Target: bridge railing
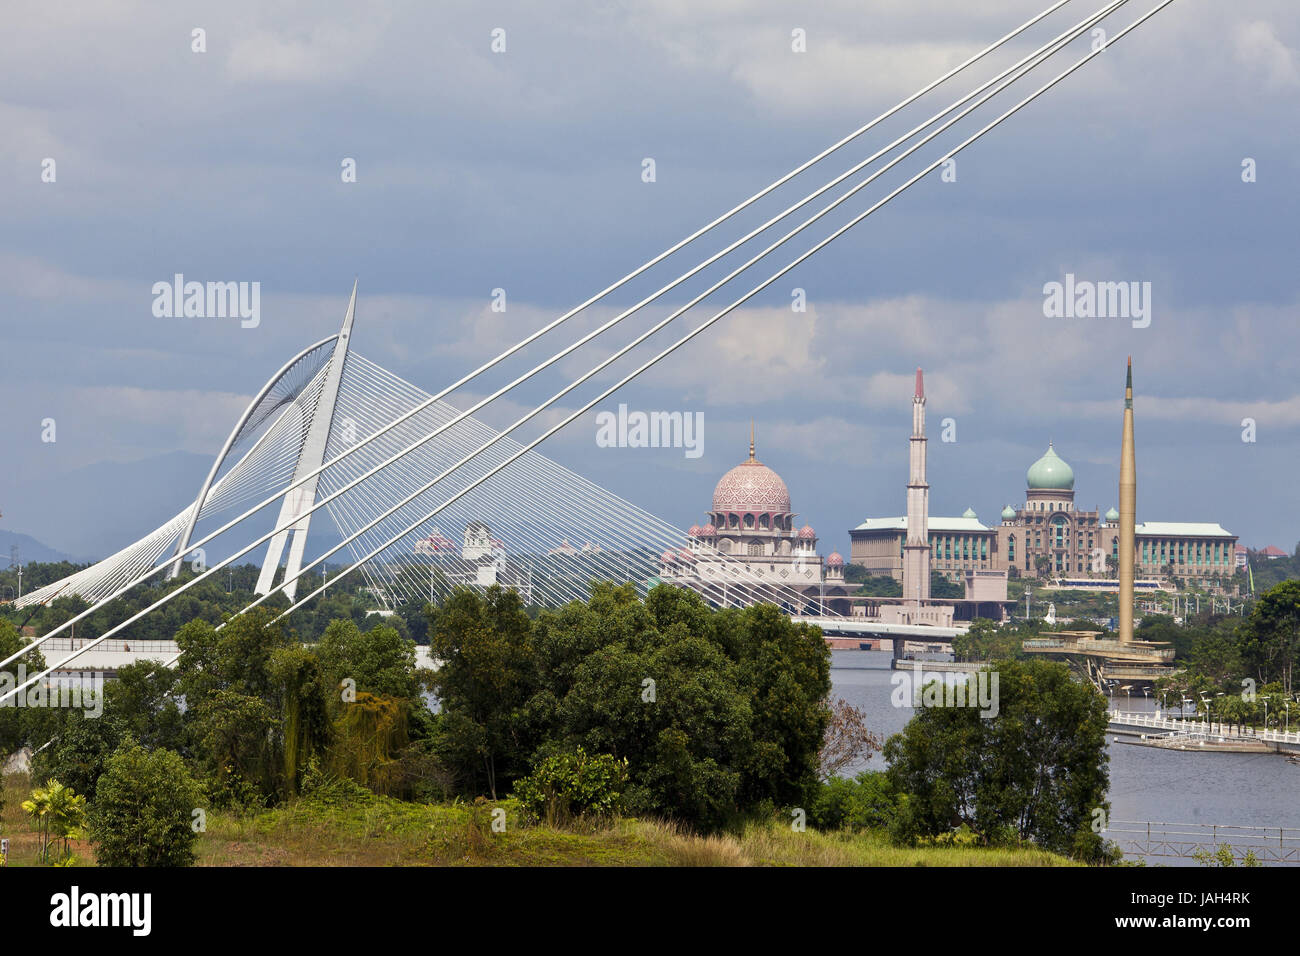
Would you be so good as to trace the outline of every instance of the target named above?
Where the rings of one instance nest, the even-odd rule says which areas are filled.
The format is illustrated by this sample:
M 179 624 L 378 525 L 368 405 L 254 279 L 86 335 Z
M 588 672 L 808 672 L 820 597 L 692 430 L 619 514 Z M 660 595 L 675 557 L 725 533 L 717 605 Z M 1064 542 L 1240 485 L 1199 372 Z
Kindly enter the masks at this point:
M 175 655 L 179 650 L 177 643 L 173 640 L 153 640 L 109 639 L 98 644 L 87 653 L 102 652 L 131 653 L 143 656 L 154 654 L 169 656 Z M 39 648 L 47 658 L 47 664 L 52 662 L 50 652 L 61 652 L 65 653 L 81 649 L 90 643 L 91 638 L 77 638 L 58 637 L 50 639 Z
M 1219 735 L 1230 735 L 1223 723 L 1163 717 L 1152 713 L 1114 711 L 1108 711 L 1108 719 L 1111 724 L 1193 733 L 1209 733 Z M 1300 745 L 1300 732 L 1272 731 L 1266 730 L 1260 731 L 1247 727 L 1239 727 L 1235 735 L 1279 743 L 1295 744 Z
M 1300 828 L 1144 821 L 1124 821 L 1110 820 L 1100 834 L 1114 842 L 1126 853 L 1142 856 L 1191 858 L 1201 852 L 1213 853 L 1226 844 L 1236 860 L 1243 860 L 1249 852 L 1260 862 L 1300 864 Z

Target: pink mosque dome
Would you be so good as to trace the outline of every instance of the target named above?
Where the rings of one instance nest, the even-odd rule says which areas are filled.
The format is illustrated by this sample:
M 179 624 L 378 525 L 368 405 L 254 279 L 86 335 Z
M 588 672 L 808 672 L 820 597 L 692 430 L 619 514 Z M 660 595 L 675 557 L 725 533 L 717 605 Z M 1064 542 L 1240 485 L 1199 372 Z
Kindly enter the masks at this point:
M 798 538 L 808 540 L 815 539 L 816 535 L 814 529 L 809 525 L 805 524 L 798 532 Z
M 711 523 L 704 526 L 701 530 L 701 536 L 705 538 L 713 538 L 717 537 L 717 528 Z
M 682 549 L 679 553 L 679 560 L 686 562 L 695 562 L 697 559 L 694 553 L 687 549 Z
M 674 562 L 679 558 L 676 552 L 670 550 L 664 552 L 660 560 L 665 563 L 670 563 Z
M 702 530 L 699 525 L 692 525 L 687 533 L 691 537 L 697 537 L 701 536 Z
M 751 433 L 750 454 L 749 459 L 731 469 L 718 482 L 713 493 L 713 512 L 750 512 L 791 514 L 791 503 L 788 488 L 779 475 L 754 457 L 754 443 Z
M 844 564 L 844 558 L 837 552 L 833 551 L 827 559 L 827 567 L 842 567 Z

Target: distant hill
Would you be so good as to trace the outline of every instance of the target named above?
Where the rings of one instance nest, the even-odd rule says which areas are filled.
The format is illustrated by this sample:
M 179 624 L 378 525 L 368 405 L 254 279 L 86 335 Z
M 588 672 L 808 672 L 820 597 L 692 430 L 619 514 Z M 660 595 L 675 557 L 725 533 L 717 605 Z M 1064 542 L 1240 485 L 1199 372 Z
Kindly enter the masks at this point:
M 26 534 L 14 532 L 24 561 L 70 560 L 75 562 L 98 561 L 139 540 L 190 505 L 212 461 L 198 454 L 178 452 L 125 463 L 102 462 L 41 480 L 0 486 L 4 528 L 23 528 Z M 268 508 L 244 523 L 237 533 L 217 539 L 212 551 L 227 554 L 273 528 L 279 508 Z M 323 509 L 313 522 L 308 554 L 318 554 L 341 539 Z M 4 543 L 0 555 L 0 568 L 7 567 L 10 543 Z M 266 549 L 261 547 L 253 560 L 260 560 Z M 228 512 L 221 517 L 226 521 L 239 512 Z M 240 504 L 240 512 L 254 502 Z
M 38 481 L 21 482 L 3 489 L 3 527 L 23 530 L 35 543 L 51 542 L 48 548 L 77 556 L 77 560 L 98 560 L 135 541 L 174 516 L 191 502 L 212 460 L 201 455 L 179 452 L 128 462 L 101 462 Z M 0 556 L 7 565 L 7 544 Z M 24 551 L 23 561 L 37 559 Z
M 29 535 L 0 529 L 0 568 L 8 567 L 13 546 L 17 545 L 19 552 L 19 560 L 24 564 L 32 562 L 51 562 L 68 561 L 76 563 L 84 559 L 69 555 L 49 547 Z

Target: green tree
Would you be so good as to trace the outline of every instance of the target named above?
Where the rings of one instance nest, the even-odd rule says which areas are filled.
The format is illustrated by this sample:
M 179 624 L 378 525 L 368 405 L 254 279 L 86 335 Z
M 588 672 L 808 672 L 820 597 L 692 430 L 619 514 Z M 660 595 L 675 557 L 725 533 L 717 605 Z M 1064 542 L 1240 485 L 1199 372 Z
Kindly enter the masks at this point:
M 283 775 L 288 793 L 297 793 L 303 772 L 313 759 L 322 755 L 331 741 L 331 723 L 327 700 L 329 692 L 318 658 L 303 647 L 278 648 L 272 656 L 269 668 L 277 683 L 278 695 L 282 701 Z
M 820 751 L 829 722 L 829 653 L 819 630 L 792 622 L 772 606 L 714 611 L 696 593 L 669 586 L 655 587 L 643 602 L 631 585 L 593 584 L 590 598 L 529 619 L 516 597 L 503 592 L 458 592 L 432 614 L 432 650 L 443 663 L 433 683 L 441 703 L 432 747 L 467 795 L 504 788 L 551 755 L 582 750 L 627 761 L 626 805 L 633 811 L 669 817 L 705 830 L 718 828 L 740 812 L 763 805 L 803 803 L 817 788 Z
M 991 620 L 980 618 L 974 620 L 966 631 L 955 636 L 952 642 L 954 656 L 960 661 L 985 661 L 997 659 L 1017 659 L 1025 657 L 1022 648 L 1024 635 L 1013 629 L 1007 628 L 999 629 Z
M 147 749 L 165 748 L 181 750 L 183 735 L 183 714 L 177 699 L 179 676 L 174 669 L 162 667 L 159 662 L 144 660 L 118 668 L 116 678 L 105 685 L 105 716 L 117 725 L 120 735 L 130 736 Z M 92 786 L 84 792 L 94 792 Z
M 419 702 L 420 682 L 416 666 L 414 642 L 403 637 L 397 628 L 380 622 L 364 633 L 350 620 L 334 620 L 327 627 L 315 649 L 321 663 L 322 670 L 333 693 L 346 678 L 355 682 L 355 690 Z
M 49 831 L 51 803 L 48 786 L 34 788 L 28 799 L 21 804 L 21 808 L 31 819 L 38 838 L 38 860 L 45 863 L 48 859 Z
M 99 776 L 122 740 L 121 724 L 106 713 L 97 719 L 88 717 L 80 710 L 71 709 L 56 711 L 50 745 L 32 758 L 32 771 L 36 779 L 59 778 L 76 791 L 87 794 L 94 792 Z
M 293 641 L 280 625 L 272 622 L 273 612 L 263 606 L 231 619 L 219 629 L 202 620 L 192 620 L 177 631 L 176 640 L 181 652 L 177 665 L 179 691 L 187 702 L 198 701 L 219 690 L 229 690 L 239 694 L 254 696 L 270 702 L 276 690 L 269 668 L 271 657 L 276 649 L 289 646 Z
M 281 793 L 282 759 L 275 731 L 279 722 L 276 713 L 259 697 L 238 693 L 232 690 L 218 690 L 202 699 L 194 708 L 193 731 L 202 765 L 207 771 L 209 790 L 216 805 L 239 808 L 273 803 Z
M 32 819 L 38 833 L 38 857 L 41 862 L 64 863 L 70 856 L 69 841 L 82 838 L 86 813 L 85 796 L 76 794 L 74 790 L 55 779 L 49 779 L 44 786 L 33 789 L 29 799 L 23 802 L 22 808 Z M 51 851 L 57 843 L 60 848 L 52 861 Z
M 39 722 L 39 713 L 12 706 L 13 701 L 9 701 L 6 706 L 0 706 L 0 754 L 10 754 L 29 741 L 32 725 Z M 0 670 L 0 695 L 14 689 L 20 682 L 18 677 L 28 678 L 44 669 L 45 665 L 44 658 L 36 648 Z M 0 661 L 22 650 L 29 642 L 10 621 L 0 618 Z
M 439 722 L 438 746 L 447 763 L 463 772 L 470 786 L 483 786 L 495 800 L 499 786 L 527 773 L 529 756 L 523 739 L 521 710 L 537 685 L 532 639 L 532 624 L 516 592 L 492 586 L 484 596 L 464 588 L 453 592 L 441 607 L 431 609 L 430 626 L 432 654 L 442 662 L 431 683 L 445 715 Z
M 193 778 L 179 755 L 166 749 L 149 751 L 137 744 L 122 748 L 112 757 L 99 781 L 88 820 L 99 866 L 188 866 L 194 862 L 197 833 L 193 827 L 194 811 L 204 806 L 203 791 Z
M 703 829 L 716 829 L 737 813 L 764 802 L 801 804 L 817 786 L 820 750 L 832 716 L 829 706 L 829 652 L 818 630 L 795 624 L 771 606 L 713 611 L 693 592 L 669 586 L 654 587 L 643 604 L 630 586 L 596 585 L 589 601 L 539 615 L 535 629 L 540 688 L 526 709 L 540 747 L 581 747 L 629 761 L 628 806 L 637 812 L 667 816 Z
M 916 836 L 937 836 L 965 826 L 986 842 L 1030 840 L 1047 849 L 1095 860 L 1106 854 L 1102 839 L 1091 829 L 1098 810 L 1105 812 L 1108 781 L 1105 733 L 1107 725 L 1105 699 L 1088 686 L 1073 681 L 1064 665 L 1039 661 L 1017 662 L 998 663 L 997 716 L 987 717 L 974 707 L 922 707 L 901 733 L 890 738 L 885 747 L 891 784 L 905 795 L 906 830 Z
M 884 829 L 890 827 L 897 813 L 899 800 L 885 771 L 865 771 L 851 779 L 836 777 L 825 782 L 809 807 L 809 822 L 819 829 L 832 831 L 846 829 L 857 831 L 871 829 Z
M 1260 596 L 1240 632 L 1240 651 L 1243 662 L 1252 670 L 1260 684 L 1279 681 L 1286 695 L 1293 694 L 1293 672 L 1297 657 L 1300 653 L 1300 580 L 1287 580 L 1275 586 Z
M 580 745 L 573 750 L 555 753 L 543 759 L 532 774 L 516 782 L 514 792 L 526 814 L 534 820 L 542 820 L 553 826 L 563 825 L 583 815 L 612 816 L 622 810 L 622 791 L 627 781 L 627 759 L 620 761 L 608 754 L 588 755 Z

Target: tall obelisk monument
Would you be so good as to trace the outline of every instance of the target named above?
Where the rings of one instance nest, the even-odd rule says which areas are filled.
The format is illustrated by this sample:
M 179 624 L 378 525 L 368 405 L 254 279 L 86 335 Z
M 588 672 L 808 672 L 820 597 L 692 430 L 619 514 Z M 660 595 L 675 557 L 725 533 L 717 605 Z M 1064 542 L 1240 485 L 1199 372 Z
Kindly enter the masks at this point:
M 1132 367 L 1130 355 L 1128 362 L 1123 419 L 1122 444 L 1119 483 L 1119 521 L 1120 527 L 1118 560 L 1119 574 L 1119 638 L 1121 642 L 1132 642 L 1134 638 L 1133 616 L 1134 590 L 1136 487 Z
M 907 527 L 904 548 L 903 581 L 903 598 L 920 604 L 930 599 L 930 546 L 928 540 L 928 485 L 926 478 L 925 395 L 922 370 L 917 368 L 913 404 L 913 429 L 909 445 L 909 479 L 907 487 Z

